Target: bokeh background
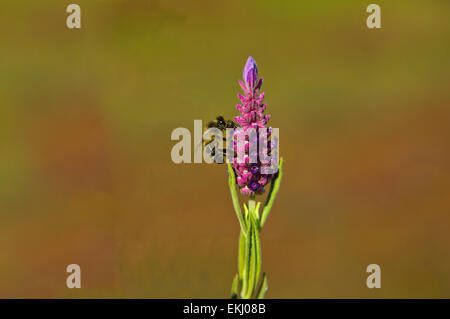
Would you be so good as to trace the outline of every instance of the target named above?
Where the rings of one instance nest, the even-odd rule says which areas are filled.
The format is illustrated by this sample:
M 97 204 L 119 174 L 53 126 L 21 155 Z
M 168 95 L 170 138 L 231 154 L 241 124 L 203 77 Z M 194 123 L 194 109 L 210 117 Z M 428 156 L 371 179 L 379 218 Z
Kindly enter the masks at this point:
M 82 10 L 82 30 L 70 30 L 65 25 L 67 1 L 43 1 L 3 0 L 0 9 L 0 297 L 80 298 L 228 298 L 231 282 L 237 268 L 238 225 L 228 192 L 225 166 L 201 164 L 177 165 L 171 162 L 171 131 L 178 126 L 193 129 L 193 119 L 209 120 L 220 114 L 230 118 L 236 115 L 238 84 L 246 58 L 251 54 L 258 63 L 273 128 L 280 127 L 280 151 L 285 160 L 284 180 L 271 214 L 262 233 L 263 265 L 269 280 L 267 298 L 450 298 L 450 2 L 446 0 L 414 1 L 376 1 L 382 9 L 382 30 L 370 30 L 365 26 L 367 1 L 174 1 L 76 0 Z M 82 270 L 82 289 L 66 288 L 66 265 L 78 263 Z M 381 265 L 381 289 L 366 288 L 367 264 Z

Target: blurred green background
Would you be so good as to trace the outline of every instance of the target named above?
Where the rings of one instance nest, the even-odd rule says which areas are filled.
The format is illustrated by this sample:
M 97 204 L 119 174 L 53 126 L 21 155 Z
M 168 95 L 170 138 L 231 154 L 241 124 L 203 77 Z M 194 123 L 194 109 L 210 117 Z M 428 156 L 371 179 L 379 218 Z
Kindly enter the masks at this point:
M 0 3 L 0 297 L 82 298 L 228 298 L 232 279 L 237 270 L 237 244 L 239 228 L 228 191 L 225 166 L 201 164 L 177 165 L 171 162 L 171 131 L 177 127 L 193 128 L 193 119 L 209 120 L 220 114 L 228 118 L 236 115 L 238 84 L 246 58 L 251 54 L 259 65 L 272 126 L 280 128 L 280 152 L 285 159 L 284 182 L 262 235 L 263 265 L 269 280 L 268 298 L 450 298 L 450 1 L 375 1 L 381 6 L 382 30 L 370 30 L 365 26 L 367 1 L 116 1 L 37 1 L 9 0 Z M 82 8 L 82 30 L 71 30 L 66 27 L 66 5 L 75 2 Z M 82 289 L 67 289 L 65 267 L 74 262 L 82 268 Z M 366 288 L 366 266 L 373 263 L 381 265 L 381 289 Z

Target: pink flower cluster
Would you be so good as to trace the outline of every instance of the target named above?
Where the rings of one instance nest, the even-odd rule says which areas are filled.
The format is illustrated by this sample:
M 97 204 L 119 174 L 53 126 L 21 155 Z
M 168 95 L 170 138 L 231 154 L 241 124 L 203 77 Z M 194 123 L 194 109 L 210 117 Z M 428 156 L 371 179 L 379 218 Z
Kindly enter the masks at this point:
M 273 146 L 273 142 L 268 142 L 261 146 L 259 136 L 265 133 L 268 140 L 272 130 L 266 126 L 270 116 L 264 114 L 266 105 L 263 101 L 265 93 L 259 93 L 263 80 L 261 77 L 258 81 L 258 72 L 256 63 L 250 55 L 247 61 L 244 69 L 243 76 L 244 82 L 239 80 L 239 83 L 244 92 L 244 95 L 240 94 L 238 95 L 242 105 L 236 105 L 240 115 L 234 118 L 241 127 L 234 130 L 234 148 L 235 154 L 244 154 L 243 159 L 239 159 L 239 156 L 234 159 L 234 168 L 238 185 L 242 194 L 250 196 L 250 195 L 261 194 L 265 191 L 264 187 L 272 178 L 273 174 L 264 174 L 262 168 L 271 165 L 261 161 L 260 155 L 254 153 L 255 151 L 260 154 L 269 154 Z M 250 138 L 249 129 L 256 132 L 256 139 Z M 241 139 L 243 143 L 237 143 Z M 257 145 L 251 145 L 256 142 Z M 256 161 L 249 159 L 257 159 Z

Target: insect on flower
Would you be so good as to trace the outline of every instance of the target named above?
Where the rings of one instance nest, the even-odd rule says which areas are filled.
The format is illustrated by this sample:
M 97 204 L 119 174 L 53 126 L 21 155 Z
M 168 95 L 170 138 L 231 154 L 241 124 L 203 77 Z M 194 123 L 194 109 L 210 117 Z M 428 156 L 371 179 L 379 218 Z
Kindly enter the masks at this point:
M 266 126 L 270 116 L 264 114 L 267 103 L 263 102 L 265 94 L 259 93 L 263 80 L 261 77 L 258 81 L 258 71 L 256 63 L 250 55 L 244 69 L 243 76 L 244 82 L 238 81 L 245 94 L 238 94 L 241 104 L 236 106 L 241 115 L 231 120 L 225 120 L 223 116 L 218 116 L 215 121 L 210 121 L 206 130 L 204 136 L 209 134 L 211 129 L 218 129 L 221 134 L 219 136 L 213 135 L 203 140 L 203 145 L 209 157 L 217 163 L 223 163 L 224 159 L 227 155 L 227 147 L 222 147 L 224 143 L 219 143 L 218 138 L 227 144 L 227 138 L 232 139 L 233 146 L 228 151 L 233 153 L 228 156 L 228 160 L 234 162 L 234 166 L 237 176 L 237 182 L 241 188 L 241 192 L 246 195 L 259 194 L 264 193 L 264 186 L 269 182 L 272 177 L 270 174 L 264 174 L 264 169 L 260 169 L 268 165 L 259 159 L 257 161 L 258 151 L 262 150 L 264 155 L 271 156 L 273 148 L 277 145 L 272 140 L 272 128 Z M 233 132 L 232 137 L 226 134 L 227 129 L 232 129 Z M 264 141 L 260 141 L 260 137 L 265 137 Z M 249 151 L 250 147 L 252 149 L 256 148 L 256 151 Z M 250 139 L 251 134 L 254 138 Z
M 221 148 L 220 150 L 215 140 L 215 135 L 210 136 L 210 137 L 203 140 L 203 145 L 210 157 L 213 158 L 215 162 L 221 164 L 225 161 L 222 159 L 226 157 L 226 148 Z M 217 116 L 216 120 L 208 122 L 206 133 L 209 129 L 216 128 L 222 132 L 222 137 L 224 142 L 226 142 L 226 129 L 233 129 L 240 126 L 233 120 L 225 120 L 223 116 Z M 223 157 L 216 157 L 216 150 L 222 153 Z

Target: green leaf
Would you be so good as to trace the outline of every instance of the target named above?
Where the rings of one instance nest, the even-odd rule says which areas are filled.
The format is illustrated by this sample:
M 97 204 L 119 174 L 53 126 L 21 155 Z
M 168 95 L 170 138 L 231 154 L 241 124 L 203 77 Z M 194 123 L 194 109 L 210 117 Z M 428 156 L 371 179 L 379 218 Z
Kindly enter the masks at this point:
M 259 213 L 261 202 L 258 201 L 256 205 L 255 211 L 255 215 L 254 213 L 257 223 L 257 227 L 259 231 L 259 225 L 260 217 Z
M 248 298 L 247 295 L 249 287 L 249 280 L 251 264 L 253 235 L 252 226 L 251 222 L 250 224 L 249 222 L 249 227 L 246 238 L 245 248 L 245 252 L 243 276 L 243 281 L 242 286 L 241 297 L 245 299 Z
M 260 258 L 259 235 L 255 218 L 254 211 L 250 213 L 250 223 L 249 234 L 252 233 L 251 240 L 251 251 L 249 263 L 249 267 L 248 282 L 247 289 L 245 293 L 245 299 L 251 298 L 255 290 L 256 285 L 258 281 L 259 273 L 261 264 L 260 263 Z
M 280 161 L 279 165 L 279 169 L 276 176 L 271 182 L 271 187 L 268 194 L 263 210 L 260 223 L 260 228 L 262 228 L 269 214 L 276 196 L 279 190 L 280 185 L 282 178 L 282 174 L 283 158 L 281 158 Z
M 241 229 L 246 233 L 247 233 L 247 228 L 244 220 L 242 216 L 242 213 L 240 207 L 237 193 L 236 188 L 235 174 L 233 169 L 230 163 L 227 163 L 228 171 L 228 180 L 230 192 L 235 212 L 239 221 Z
M 241 230 L 239 238 L 239 248 L 238 261 L 238 265 L 239 279 L 241 280 L 244 278 L 243 277 L 245 258 L 246 238 L 242 231 L 243 230 Z
M 238 295 L 238 288 L 239 280 L 239 276 L 237 273 L 234 277 L 232 284 L 231 291 L 231 298 L 233 299 L 237 299 Z
M 251 226 L 249 230 L 252 234 L 251 241 L 251 248 L 250 246 L 251 251 L 249 263 L 248 285 L 246 295 L 246 299 L 251 298 L 252 295 L 255 289 L 256 277 L 256 270 L 257 266 L 256 255 L 256 243 L 255 234 L 257 234 L 257 230 L 256 230 L 254 218 L 252 213 L 250 213 L 251 217 Z
M 245 223 L 247 226 L 248 222 L 249 214 L 248 206 L 244 203 L 243 202 L 244 210 L 244 217 Z
M 265 294 L 268 289 L 268 285 L 266 273 L 264 273 L 263 276 L 262 281 L 257 293 L 256 298 L 259 299 L 264 299 Z
M 262 260 L 261 245 L 260 241 L 259 230 L 257 226 L 257 221 L 253 221 L 255 222 L 255 226 L 253 227 L 254 231 L 254 239 L 255 245 L 254 243 L 255 251 L 256 266 L 255 281 L 255 286 L 256 286 L 259 280 L 262 264 Z

